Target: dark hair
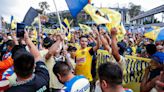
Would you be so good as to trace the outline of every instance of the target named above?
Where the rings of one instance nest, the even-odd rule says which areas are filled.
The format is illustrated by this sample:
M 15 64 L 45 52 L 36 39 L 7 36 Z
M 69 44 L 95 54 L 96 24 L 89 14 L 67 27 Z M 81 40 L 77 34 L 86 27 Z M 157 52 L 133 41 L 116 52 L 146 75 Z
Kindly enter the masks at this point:
M 123 84 L 122 83 L 123 77 L 123 73 L 120 67 L 116 64 L 110 62 L 106 62 L 108 63 L 105 63 L 99 66 L 98 70 L 98 74 L 100 79 L 101 80 L 99 81 L 104 80 L 109 84 L 110 84 L 111 87 L 115 87 L 115 86 Z
M 9 39 L 6 43 L 7 46 L 14 47 L 15 45 L 14 41 L 10 40 Z
M 23 51 L 22 50 L 18 50 L 15 54 L 13 60 L 14 58 L 14 70 L 17 75 L 23 78 L 27 78 L 28 77 L 33 73 L 34 61 L 34 56 L 30 53 L 26 51 L 21 52 Z
M 15 54 L 19 49 L 19 52 L 23 52 L 26 51 L 25 47 L 22 45 L 16 45 L 12 48 L 11 52 L 12 54 L 12 57 L 13 59 L 16 54 Z
M 146 47 L 146 49 L 147 53 L 151 55 L 155 54 L 157 50 L 155 45 L 153 44 L 148 44 Z
M 67 50 L 68 51 L 72 52 L 70 51 L 76 51 L 78 49 L 76 47 L 70 46 L 69 46 Z
M 89 38 L 85 35 L 81 36 L 79 39 L 81 40 L 83 38 Z
M 65 62 L 58 62 L 54 65 L 53 70 L 54 73 L 57 77 L 57 74 L 60 74 L 62 76 L 67 76 L 71 71 L 71 67 Z
M 43 47 L 47 48 L 46 49 L 50 48 L 53 44 L 54 43 L 50 38 L 46 37 L 43 41 Z

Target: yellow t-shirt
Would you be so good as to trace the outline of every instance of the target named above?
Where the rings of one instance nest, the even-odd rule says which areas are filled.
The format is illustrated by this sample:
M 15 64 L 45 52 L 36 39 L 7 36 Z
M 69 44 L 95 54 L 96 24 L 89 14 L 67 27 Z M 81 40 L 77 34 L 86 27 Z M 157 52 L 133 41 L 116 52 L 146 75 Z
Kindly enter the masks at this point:
M 89 81 L 92 81 L 93 80 L 91 72 L 92 58 L 91 54 L 89 52 L 91 48 L 92 47 L 88 47 L 84 49 L 78 49 L 76 52 L 76 64 L 75 71 L 76 75 L 82 75 L 86 77 Z

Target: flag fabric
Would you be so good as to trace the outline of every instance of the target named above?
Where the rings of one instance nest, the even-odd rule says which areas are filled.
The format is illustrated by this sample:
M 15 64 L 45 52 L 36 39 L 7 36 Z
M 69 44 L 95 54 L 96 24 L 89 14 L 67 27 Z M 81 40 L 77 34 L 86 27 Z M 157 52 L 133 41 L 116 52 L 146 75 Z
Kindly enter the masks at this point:
M 110 20 L 104 17 L 97 14 L 96 13 L 96 12 L 100 12 L 100 13 L 102 12 L 98 10 L 100 9 L 97 9 L 90 4 L 86 5 L 84 9 L 86 13 L 90 15 L 92 19 L 97 25 L 110 23 Z M 102 15 L 103 15 L 103 14 L 102 13 Z
M 148 32 L 161 28 L 157 26 L 152 26 L 147 30 L 145 31 Z
M 10 26 L 13 31 L 14 28 L 15 30 L 17 26 L 17 22 L 14 20 L 14 16 L 11 16 L 10 21 L 11 25 L 10 23 Z
M 111 27 L 116 27 L 120 25 L 121 21 L 121 14 L 118 12 L 114 10 L 106 8 L 101 8 L 100 10 L 103 14 L 104 12 L 104 16 L 105 14 L 108 18 L 108 20 L 109 18 L 111 22 L 108 24 L 111 25 Z
M 11 18 L 10 23 L 13 21 L 14 17 L 12 15 Z
M 12 31 L 14 28 L 15 30 L 17 26 L 17 22 L 14 20 L 13 19 L 11 23 L 11 27 Z
M 2 76 L 2 80 L 7 80 L 8 78 L 9 77 L 13 75 L 14 73 L 13 67 L 11 67 L 5 71 Z
M 67 18 L 65 18 L 62 23 L 62 27 L 64 30 L 68 30 L 69 32 L 70 28 L 70 25 Z
M 88 4 L 88 0 L 66 0 L 66 2 L 70 11 L 72 16 L 74 17 L 72 18 L 76 18 L 76 17 L 81 10 Z
M 69 41 L 71 39 L 70 36 L 71 35 L 70 32 L 70 24 L 67 18 L 65 18 L 62 23 L 62 28 L 64 29 L 65 33 L 65 34 Z
M 118 30 L 117 34 L 117 38 L 118 42 L 119 42 L 124 39 L 124 37 L 126 33 L 125 27 L 124 26 L 122 22 L 120 25 L 115 28 Z
M 80 28 L 81 28 L 85 35 L 86 34 L 87 34 L 92 31 L 91 27 L 87 26 L 88 25 L 81 24 L 79 23 Z
M 123 23 L 121 23 L 121 14 L 118 12 L 114 10 L 106 8 L 102 8 L 98 9 L 106 16 L 107 16 L 108 20 L 110 19 L 111 22 L 106 24 L 106 26 L 109 32 L 111 29 L 111 28 L 115 27 L 118 31 L 117 36 L 117 40 L 120 41 L 124 39 L 124 35 L 126 34 L 126 31 L 124 27 Z
M 144 33 L 146 34 L 143 35 L 147 38 L 151 39 L 155 41 L 163 41 L 164 39 L 164 27 L 160 28 Z
M 125 58 L 126 64 L 124 69 L 123 72 L 124 79 L 123 80 L 123 85 L 125 88 L 129 88 L 133 90 L 135 92 L 140 92 L 139 85 L 140 87 L 140 82 L 142 81 L 144 74 L 144 72 L 147 66 L 149 66 L 149 61 L 150 63 L 151 59 L 139 57 L 132 56 L 126 55 Z M 97 53 L 97 57 L 96 68 L 97 70 L 99 66 L 104 63 L 109 62 L 115 61 L 114 57 L 107 51 L 105 50 L 98 50 Z M 98 75 L 95 76 L 98 77 Z M 137 84 L 137 88 L 136 86 Z
M 23 23 L 24 23 L 29 26 L 31 25 L 35 18 L 36 17 L 38 16 L 38 11 L 35 9 L 31 7 L 30 8 L 26 14 L 24 18 Z

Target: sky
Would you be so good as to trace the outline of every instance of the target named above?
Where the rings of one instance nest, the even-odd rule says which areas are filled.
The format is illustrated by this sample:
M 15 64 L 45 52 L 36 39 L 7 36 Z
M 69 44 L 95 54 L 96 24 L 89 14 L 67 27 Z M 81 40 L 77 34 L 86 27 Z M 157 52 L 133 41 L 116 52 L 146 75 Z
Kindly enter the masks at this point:
M 3 16 L 5 20 L 9 23 L 10 23 L 10 16 L 13 15 L 16 20 L 21 21 L 22 21 L 26 13 L 31 6 L 35 8 L 39 8 L 39 7 L 38 3 L 42 1 L 47 1 L 50 6 L 50 11 L 47 12 L 54 12 L 56 11 L 54 5 L 53 0 L 0 0 L 0 16 Z M 137 5 L 141 5 L 143 11 L 146 11 L 161 5 L 164 4 L 164 0 L 92 0 L 92 2 L 95 6 L 100 7 L 128 7 L 128 4 L 131 2 Z M 57 8 L 59 11 L 64 10 L 68 10 L 67 4 L 66 4 L 65 0 L 55 0 L 57 7 Z

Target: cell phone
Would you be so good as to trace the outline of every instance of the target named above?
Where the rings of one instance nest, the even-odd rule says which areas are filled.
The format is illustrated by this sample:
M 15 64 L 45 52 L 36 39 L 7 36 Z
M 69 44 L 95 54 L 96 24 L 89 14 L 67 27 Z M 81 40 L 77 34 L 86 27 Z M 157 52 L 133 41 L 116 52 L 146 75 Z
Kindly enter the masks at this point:
M 17 23 L 17 29 L 16 34 L 18 38 L 23 38 L 24 36 L 25 24 L 23 23 Z

